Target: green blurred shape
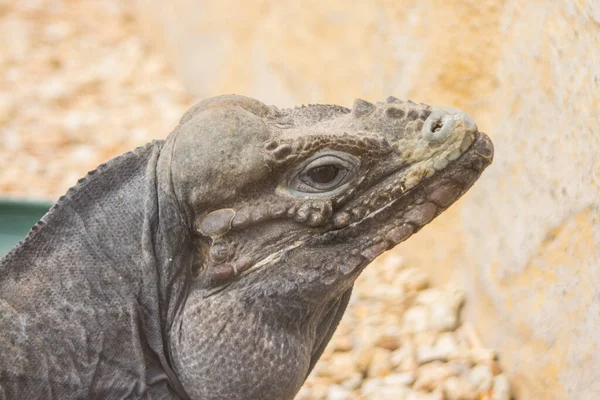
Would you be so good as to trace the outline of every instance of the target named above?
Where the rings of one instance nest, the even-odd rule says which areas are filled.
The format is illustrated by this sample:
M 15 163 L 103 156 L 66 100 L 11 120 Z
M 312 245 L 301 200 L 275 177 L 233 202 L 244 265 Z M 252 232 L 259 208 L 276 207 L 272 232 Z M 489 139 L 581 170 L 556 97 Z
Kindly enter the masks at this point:
M 4 255 L 15 245 L 26 236 L 31 227 L 51 208 L 52 203 L 27 201 L 25 200 L 21 201 L 12 199 L 0 199 L 0 258 Z

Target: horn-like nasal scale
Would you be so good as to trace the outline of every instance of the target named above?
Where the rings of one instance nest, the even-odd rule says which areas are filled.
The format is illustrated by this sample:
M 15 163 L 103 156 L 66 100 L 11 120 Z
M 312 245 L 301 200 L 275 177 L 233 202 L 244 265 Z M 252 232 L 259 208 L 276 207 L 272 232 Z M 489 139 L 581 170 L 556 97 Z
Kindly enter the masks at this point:
M 423 136 L 425 139 L 431 143 L 442 143 L 447 140 L 457 127 L 462 125 L 466 131 L 477 132 L 477 126 L 471 117 L 467 114 L 454 108 L 448 107 L 433 107 L 433 111 L 424 123 L 422 130 Z
M 358 118 L 362 117 L 371 113 L 375 110 L 375 105 L 371 103 L 361 99 L 356 99 L 353 106 L 352 113 L 356 118 Z

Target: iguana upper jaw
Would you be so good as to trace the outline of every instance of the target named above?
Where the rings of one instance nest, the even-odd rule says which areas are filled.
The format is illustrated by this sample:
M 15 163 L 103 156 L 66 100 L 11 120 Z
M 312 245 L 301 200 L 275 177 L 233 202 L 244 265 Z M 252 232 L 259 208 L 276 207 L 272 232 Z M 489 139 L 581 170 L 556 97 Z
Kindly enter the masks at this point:
M 400 195 L 370 212 L 358 220 L 347 225 L 296 243 L 284 249 L 276 255 L 262 260 L 248 269 L 241 276 L 278 261 L 292 251 L 301 246 L 322 246 L 329 242 L 333 243 L 351 240 L 358 236 L 362 238 L 339 263 L 338 268 L 343 275 L 356 274 L 383 252 L 406 240 L 440 214 L 463 195 L 479 177 L 485 168 L 490 165 L 493 159 L 493 144 L 487 135 L 476 131 L 470 144 L 458 158 L 451 161 L 440 171 L 429 177 L 425 178 L 415 186 L 406 190 L 404 185 L 397 186 L 393 192 Z M 390 182 L 402 182 L 406 171 L 401 171 L 382 185 L 389 186 Z
M 382 253 L 407 239 L 440 214 L 465 193 L 479 177 L 485 168 L 490 165 L 493 159 L 493 145 L 488 136 L 483 133 L 477 132 L 472 143 L 457 159 L 450 161 L 445 168 L 431 176 L 424 179 L 418 184 L 406 190 L 402 186 L 395 192 L 402 191 L 401 195 L 367 214 L 362 218 L 340 229 L 323 234 L 314 239 L 320 242 L 344 240 L 345 237 L 356 236 L 356 232 L 360 232 L 361 237 L 365 238 L 364 242 L 350 251 L 350 255 L 355 258 L 356 265 L 350 269 L 360 270 L 359 266 L 364 266 L 373 260 Z M 346 266 L 346 273 L 351 267 Z M 391 181 L 397 180 L 392 177 Z
M 310 247 L 345 241 L 355 242 L 357 236 L 361 238 L 342 260 L 338 260 L 338 270 L 343 276 L 357 275 L 367 265 L 385 251 L 406 240 L 440 214 L 465 193 L 473 184 L 484 170 L 493 161 L 493 145 L 488 136 L 480 132 L 469 133 L 472 137 L 467 148 L 462 149 L 460 156 L 447 163 L 442 170 L 436 172 L 431 176 L 422 178 L 420 182 L 407 189 L 405 184 L 407 177 L 413 176 L 407 168 L 403 168 L 378 185 L 388 189 L 386 194 L 391 200 L 368 212 L 359 219 L 342 227 L 330 226 L 327 232 L 302 239 L 290 244 L 279 251 L 256 261 L 232 280 L 224 281 L 227 285 L 261 268 L 267 268 L 279 262 L 293 251 L 303 246 Z M 220 286 L 204 294 L 208 296 L 213 295 L 225 287 Z M 348 208 L 355 208 L 355 203 L 350 202 Z
M 433 218 L 468 188 L 457 183 L 439 181 L 440 177 L 457 168 L 471 151 L 473 142 L 484 140 L 473 121 L 467 114 L 452 108 L 430 106 L 388 98 L 386 102 L 375 105 L 361 100 L 356 101 L 353 110 L 337 110 L 338 116 L 305 126 L 301 117 L 290 118 L 290 113 L 274 112 L 265 120 L 249 113 L 248 105 L 237 107 L 244 99 L 228 100 L 223 103 L 213 102 L 210 108 L 188 122 L 201 121 L 195 126 L 212 126 L 211 136 L 229 138 L 230 132 L 244 132 L 246 139 L 220 151 L 213 148 L 211 154 L 223 154 L 226 159 L 240 149 L 248 153 L 248 162 L 239 167 L 241 173 L 229 174 L 222 170 L 234 164 L 208 167 L 221 170 L 221 192 L 232 193 L 211 205 L 202 207 L 194 198 L 211 199 L 210 195 L 200 197 L 193 193 L 207 185 L 185 185 L 191 188 L 191 201 L 197 211 L 192 210 L 199 239 L 196 274 L 203 282 L 200 286 L 212 293 L 214 288 L 229 284 L 259 269 L 268 268 L 286 254 L 312 241 L 323 241 L 330 237 L 348 235 L 352 230 L 357 237 L 347 239 L 353 254 L 371 260 L 384 249 L 405 239 Z M 436 203 L 421 194 L 423 185 L 441 197 Z M 190 129 L 187 137 L 178 142 L 193 143 L 197 134 Z M 272 128 L 277 130 L 267 141 L 260 143 Z M 387 214 L 390 221 L 375 218 L 380 214 Z M 366 230 L 366 226 L 377 220 L 378 226 Z M 261 147 L 265 158 L 256 158 Z M 260 114 L 261 118 L 268 114 L 266 110 Z M 190 148 L 190 143 L 180 149 Z

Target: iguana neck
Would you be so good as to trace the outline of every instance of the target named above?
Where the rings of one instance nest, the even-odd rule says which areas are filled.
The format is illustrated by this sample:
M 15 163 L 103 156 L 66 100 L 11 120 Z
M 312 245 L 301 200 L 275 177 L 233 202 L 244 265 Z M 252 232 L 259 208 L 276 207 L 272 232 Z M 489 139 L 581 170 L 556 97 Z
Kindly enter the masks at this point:
M 155 172 L 156 161 L 163 143 L 154 142 L 111 160 L 92 171 L 67 192 L 31 230 L 25 238 L 0 261 L 1 281 L 6 281 L 17 274 L 28 274 L 43 275 L 49 280 L 54 279 L 54 268 L 68 269 L 77 276 L 98 268 L 102 264 L 128 284 L 128 293 L 140 291 L 140 268 L 143 264 L 147 228 L 151 226 L 155 215 L 146 215 L 147 208 L 152 206 L 151 199 L 156 198 Z M 78 263 L 78 257 L 88 254 L 90 263 L 74 266 L 63 265 L 65 261 Z M 130 263 L 118 263 L 116 251 L 125 249 Z M 113 285 L 110 290 L 119 290 L 123 285 Z
M 163 141 L 156 141 L 109 161 L 90 173 L 67 192 L 30 232 L 23 241 L 0 261 L 0 306 L 7 304 L 18 313 L 31 315 L 40 324 L 49 324 L 48 329 L 74 331 L 64 333 L 66 338 L 84 329 L 90 340 L 98 332 L 102 333 L 102 341 L 122 340 L 133 344 L 137 349 L 115 354 L 101 344 L 97 344 L 99 360 L 106 358 L 118 363 L 119 357 L 142 357 L 135 361 L 141 365 L 150 364 L 147 369 L 153 371 L 154 377 L 139 376 L 142 392 L 148 380 L 167 382 L 181 395 L 182 391 L 169 365 L 164 344 L 165 323 L 169 310 L 177 306 L 168 304 L 169 292 L 178 288 L 165 289 L 172 285 L 172 276 L 161 276 L 160 271 L 175 258 L 172 248 L 166 246 L 168 232 L 173 233 L 179 220 L 169 220 L 168 215 L 177 215 L 169 208 L 168 196 L 163 196 L 165 209 L 160 209 L 157 179 L 157 165 L 163 145 Z M 124 331 L 120 326 L 124 318 L 132 321 Z M 81 349 L 74 345 L 76 351 L 89 351 L 82 342 Z M 183 238 L 179 235 L 178 240 L 170 239 L 180 247 Z M 40 358 L 55 357 L 50 353 Z M 89 366 L 97 371 L 100 366 Z

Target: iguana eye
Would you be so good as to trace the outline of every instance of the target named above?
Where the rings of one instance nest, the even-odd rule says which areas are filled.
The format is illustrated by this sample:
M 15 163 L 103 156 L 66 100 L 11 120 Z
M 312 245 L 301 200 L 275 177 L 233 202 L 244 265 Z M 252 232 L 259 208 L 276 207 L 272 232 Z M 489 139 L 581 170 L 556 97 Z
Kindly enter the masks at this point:
M 356 177 L 359 164 L 359 160 L 352 155 L 340 152 L 330 151 L 330 152 L 318 154 L 300 165 L 292 177 L 289 187 L 292 194 L 303 196 L 328 196 L 336 194 L 344 190 Z
M 301 179 L 306 183 L 310 185 L 312 183 L 322 185 L 329 184 L 335 181 L 342 171 L 338 167 L 334 165 L 323 165 L 325 166 L 320 166 L 310 169 L 308 172 L 301 176 Z

